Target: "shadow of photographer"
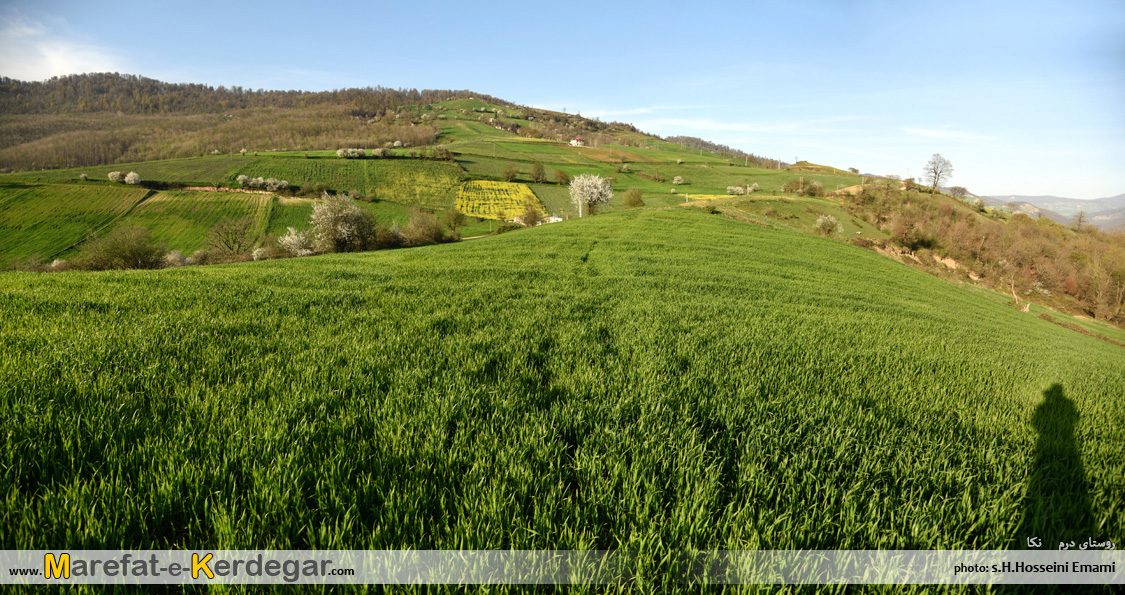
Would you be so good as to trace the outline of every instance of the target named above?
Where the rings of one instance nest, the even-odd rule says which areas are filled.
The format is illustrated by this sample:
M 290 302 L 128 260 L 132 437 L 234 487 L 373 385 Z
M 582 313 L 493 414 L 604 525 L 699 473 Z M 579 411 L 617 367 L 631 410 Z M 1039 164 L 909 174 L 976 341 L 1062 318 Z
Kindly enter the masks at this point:
M 1094 525 L 1087 482 L 1081 456 L 1081 449 L 1074 432 L 1080 416 L 1073 402 L 1066 397 L 1061 384 L 1054 384 L 1044 392 L 1045 399 L 1038 407 L 1031 421 L 1038 435 L 1028 489 L 1024 499 L 1022 520 L 1016 536 L 1018 542 L 1016 547 L 1029 547 L 1028 539 L 1035 536 L 1042 540 L 1042 549 L 1056 549 L 1060 541 L 1083 541 L 1088 537 L 1093 537 Z

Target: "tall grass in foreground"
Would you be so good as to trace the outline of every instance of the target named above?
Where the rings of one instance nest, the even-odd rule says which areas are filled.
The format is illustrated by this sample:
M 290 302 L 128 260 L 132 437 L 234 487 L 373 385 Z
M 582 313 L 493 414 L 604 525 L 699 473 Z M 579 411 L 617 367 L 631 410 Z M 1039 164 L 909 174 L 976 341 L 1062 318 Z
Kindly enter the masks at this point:
M 0 547 L 15 548 L 192 548 L 623 549 L 640 553 L 639 577 L 649 590 L 674 589 L 676 578 L 661 571 L 671 552 L 687 549 L 908 549 L 1023 548 L 1028 531 L 1048 542 L 1092 536 L 1123 543 L 1125 360 L 1122 349 L 1000 305 L 861 249 L 796 233 L 746 225 L 688 209 L 606 215 L 462 244 L 383 252 L 159 271 L 0 275 L 0 448 Z

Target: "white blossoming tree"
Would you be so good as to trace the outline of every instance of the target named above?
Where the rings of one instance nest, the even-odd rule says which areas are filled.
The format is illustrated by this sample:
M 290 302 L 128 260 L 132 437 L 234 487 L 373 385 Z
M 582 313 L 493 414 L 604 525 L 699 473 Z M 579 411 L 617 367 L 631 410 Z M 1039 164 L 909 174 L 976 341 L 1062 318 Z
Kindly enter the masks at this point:
M 310 220 L 310 230 L 312 234 L 312 248 L 319 253 L 356 251 L 367 249 L 374 244 L 374 233 L 375 223 L 372 216 L 358 206 L 353 199 L 342 195 L 328 195 L 315 205 Z
M 610 181 L 595 174 L 580 174 L 571 181 L 569 187 L 571 201 L 579 211 L 579 217 L 583 216 L 585 207 L 586 212 L 593 214 L 598 204 L 607 204 L 613 195 Z

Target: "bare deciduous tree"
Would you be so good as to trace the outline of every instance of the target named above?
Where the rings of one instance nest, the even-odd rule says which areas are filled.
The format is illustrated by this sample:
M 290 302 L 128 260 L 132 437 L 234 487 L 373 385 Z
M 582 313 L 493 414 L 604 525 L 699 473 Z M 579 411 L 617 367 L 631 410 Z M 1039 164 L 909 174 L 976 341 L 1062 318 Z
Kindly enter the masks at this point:
M 951 177 L 953 170 L 953 165 L 939 154 L 934 154 L 928 163 L 924 166 L 924 173 L 926 177 L 931 183 L 931 193 L 935 193 L 942 182 Z
M 223 219 L 209 231 L 206 242 L 209 248 L 219 253 L 232 256 L 244 253 L 250 248 L 252 241 L 252 229 L 255 221 L 250 218 L 243 218 L 235 219 L 227 217 Z

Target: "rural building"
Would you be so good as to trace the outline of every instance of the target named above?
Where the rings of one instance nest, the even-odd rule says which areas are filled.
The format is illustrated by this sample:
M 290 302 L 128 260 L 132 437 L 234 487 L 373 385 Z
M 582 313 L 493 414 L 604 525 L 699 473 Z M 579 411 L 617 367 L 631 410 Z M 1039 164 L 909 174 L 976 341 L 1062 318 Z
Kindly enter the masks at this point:
M 580 138 L 577 137 L 570 141 L 571 146 L 580 147 L 585 145 L 584 141 Z

